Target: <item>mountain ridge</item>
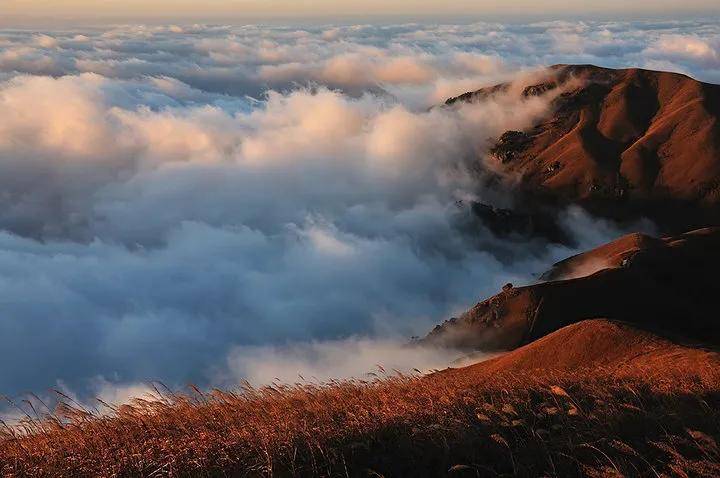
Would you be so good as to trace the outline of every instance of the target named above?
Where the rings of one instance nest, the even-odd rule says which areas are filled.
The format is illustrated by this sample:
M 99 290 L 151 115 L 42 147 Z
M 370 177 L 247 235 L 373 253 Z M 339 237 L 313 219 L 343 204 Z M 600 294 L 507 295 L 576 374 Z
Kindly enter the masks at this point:
M 712 319 L 720 289 L 715 280 L 716 271 L 720 269 L 720 228 L 705 228 L 679 235 L 656 238 L 641 234 L 630 234 L 592 250 L 561 261 L 543 275 L 546 280 L 524 287 L 506 287 L 501 293 L 480 302 L 459 317 L 450 319 L 435 327 L 420 343 L 445 347 L 456 347 L 468 350 L 510 350 L 543 337 L 565 326 L 588 319 L 600 318 L 627 322 L 636 327 L 661 334 L 681 337 L 692 342 L 703 341 L 715 345 L 720 333 L 720 323 Z

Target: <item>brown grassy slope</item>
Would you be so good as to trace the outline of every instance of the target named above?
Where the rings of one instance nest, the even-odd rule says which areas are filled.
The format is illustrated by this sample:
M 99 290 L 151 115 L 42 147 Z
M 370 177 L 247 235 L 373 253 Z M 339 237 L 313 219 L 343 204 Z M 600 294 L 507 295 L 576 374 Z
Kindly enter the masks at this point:
M 626 321 L 649 330 L 681 336 L 693 340 L 717 343 L 720 338 L 720 323 L 717 319 L 717 299 L 720 295 L 720 283 L 717 279 L 720 268 L 720 228 L 706 228 L 679 235 L 658 239 L 638 234 L 630 235 L 596 249 L 561 262 L 544 276 L 552 281 L 508 290 L 479 303 L 459 318 L 448 321 L 434 329 L 425 339 L 425 343 L 463 347 L 469 349 L 511 349 L 541 337 L 568 324 L 597 317 Z M 557 280 L 576 275 L 582 275 L 573 279 Z
M 720 437 L 720 403 L 717 354 L 677 346 L 629 328 L 604 321 L 592 321 L 572 326 L 486 364 L 419 377 L 389 378 L 369 383 L 355 381 L 319 386 L 280 387 L 187 397 L 169 397 L 168 402 L 139 402 L 104 418 L 78 413 L 61 425 L 50 421 L 35 424 L 30 436 L 3 435 L 0 445 L 0 460 L 3 476 L 379 476 L 661 476 L 717 476 L 720 472 L 717 442 Z M 604 336 L 618 344 L 613 350 L 594 347 L 595 339 Z M 565 350 L 582 351 L 580 355 L 564 354 Z
M 519 180 L 521 186 L 529 192 L 580 202 L 588 207 L 613 215 L 623 215 L 632 211 L 650 216 L 662 223 L 669 223 L 676 230 L 718 223 L 717 207 L 720 203 L 720 86 L 700 82 L 681 74 L 634 69 L 615 70 L 586 65 L 558 65 L 550 69 L 546 80 L 525 90 L 525 95 L 534 95 L 563 85 L 569 90 L 554 100 L 551 116 L 525 132 L 524 136 L 508 136 L 497 144 L 495 161 L 506 176 Z M 506 89 L 499 86 L 464 95 L 448 101 L 470 101 Z M 569 79 L 583 80 L 569 88 Z
M 596 319 L 571 325 L 502 356 L 471 366 L 474 372 L 493 373 L 526 371 L 563 370 L 576 370 L 600 367 L 606 372 L 649 378 L 648 373 L 661 380 L 671 378 L 671 374 L 678 373 L 684 377 L 688 370 L 699 373 L 716 362 L 718 354 L 701 348 L 689 348 L 661 338 L 651 333 L 634 328 L 628 324 Z

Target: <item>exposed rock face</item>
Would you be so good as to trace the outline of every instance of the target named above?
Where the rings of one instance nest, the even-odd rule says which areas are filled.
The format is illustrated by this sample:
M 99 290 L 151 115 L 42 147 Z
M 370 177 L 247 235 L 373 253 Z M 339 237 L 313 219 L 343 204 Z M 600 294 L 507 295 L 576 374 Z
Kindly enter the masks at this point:
M 495 145 L 489 151 L 490 155 L 502 163 L 505 164 L 513 160 L 517 155 L 521 154 L 528 145 L 531 140 L 530 136 L 524 132 L 516 131 L 508 131 L 503 134 Z
M 587 319 L 602 318 L 627 322 L 639 327 L 657 332 L 674 334 L 700 341 L 720 341 L 720 321 L 717 316 L 720 282 L 717 277 L 720 266 L 720 228 L 707 228 L 675 236 L 658 239 L 639 234 L 629 235 L 596 249 L 560 262 L 544 276 L 552 281 L 524 287 L 508 288 L 497 295 L 479 303 L 463 315 L 436 327 L 423 341 L 431 344 L 469 349 L 511 349 L 535 340 L 563 327 Z
M 680 74 L 635 69 L 613 70 L 588 65 L 576 66 L 559 65 L 551 68 L 546 81 L 526 87 L 522 94 L 526 96 L 539 95 L 561 86 L 564 92 L 553 100 L 552 115 L 525 132 L 511 131 L 504 133 L 490 151 L 490 160 L 496 161 L 500 174 L 517 182 L 516 187 L 532 196 L 562 202 L 577 202 L 596 212 L 619 218 L 644 215 L 656 220 L 667 230 L 684 230 L 709 224 L 720 224 L 720 86 L 700 82 Z M 470 93 L 448 100 L 449 105 L 461 101 L 473 101 L 509 91 L 509 85 L 504 84 Z

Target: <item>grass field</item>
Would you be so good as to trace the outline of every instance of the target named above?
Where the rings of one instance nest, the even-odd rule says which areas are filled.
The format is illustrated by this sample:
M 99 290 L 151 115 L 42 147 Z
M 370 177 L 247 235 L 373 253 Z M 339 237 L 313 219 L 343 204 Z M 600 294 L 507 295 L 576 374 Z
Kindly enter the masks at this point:
M 6 429 L 1 437 L 0 456 L 4 476 L 416 476 L 720 476 L 720 452 L 716 443 L 720 436 L 720 387 L 713 363 L 692 372 L 668 362 L 666 370 L 628 366 L 549 371 L 530 370 L 489 374 L 481 367 L 450 370 L 426 376 L 387 376 L 367 381 L 346 381 L 319 385 L 299 384 L 203 393 L 195 390 L 188 394 L 159 393 L 155 400 L 143 400 L 98 414 L 67 403 L 52 414 L 27 417 L 22 429 Z

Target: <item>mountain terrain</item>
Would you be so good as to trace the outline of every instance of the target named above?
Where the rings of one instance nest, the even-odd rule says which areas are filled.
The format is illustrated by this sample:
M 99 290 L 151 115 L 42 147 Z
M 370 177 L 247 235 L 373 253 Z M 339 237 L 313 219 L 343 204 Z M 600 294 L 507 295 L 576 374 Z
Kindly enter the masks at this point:
M 498 294 L 480 302 L 460 317 L 450 319 L 438 326 L 424 339 L 424 343 L 471 349 L 510 349 L 535 340 L 564 326 L 587 319 L 602 318 L 627 322 L 641 328 L 693 340 L 717 343 L 720 339 L 720 321 L 715 319 L 720 286 L 715 277 L 720 266 L 720 228 L 705 228 L 678 235 L 656 238 L 637 233 L 626 236 L 598 248 L 560 262 L 542 276 L 544 280 L 525 287 L 507 287 Z
M 682 232 L 694 228 L 720 223 L 720 86 L 701 82 L 681 74 L 646 70 L 635 68 L 617 70 L 588 65 L 557 65 L 550 68 L 537 83 L 523 86 L 518 93 L 526 97 L 553 94 L 548 116 L 525 131 L 508 131 L 494 139 L 487 158 L 492 170 L 527 203 L 541 201 L 550 205 L 579 204 L 595 213 L 618 219 L 646 217 L 656 222 L 664 232 Z M 482 100 L 517 89 L 517 85 L 506 83 L 468 93 L 448 100 L 445 105 Z

